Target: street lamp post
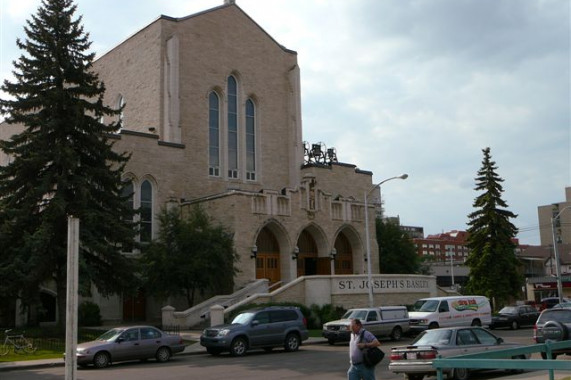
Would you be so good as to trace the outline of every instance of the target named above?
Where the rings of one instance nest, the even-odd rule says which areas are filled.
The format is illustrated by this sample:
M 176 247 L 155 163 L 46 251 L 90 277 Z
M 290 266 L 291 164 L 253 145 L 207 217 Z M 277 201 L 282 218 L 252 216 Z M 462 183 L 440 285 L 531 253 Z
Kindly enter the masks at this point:
M 368 287 L 368 293 L 369 307 L 373 307 L 373 297 L 372 274 L 372 266 L 371 262 L 370 241 L 369 231 L 368 204 L 368 196 L 371 192 L 377 188 L 381 189 L 380 188 L 381 185 L 390 180 L 397 179 L 404 179 L 408 178 L 408 174 L 401 174 L 401 175 L 389 178 L 384 180 L 380 182 L 374 186 L 368 191 L 364 191 L 365 217 L 365 233 L 366 243 L 367 265 Z
M 557 241 L 555 231 L 555 227 L 556 221 L 561 215 L 564 211 L 571 208 L 571 206 L 567 206 L 561 210 L 551 219 L 552 235 L 553 239 L 554 255 L 556 270 L 557 287 L 558 291 L 559 302 L 562 303 L 563 301 L 563 291 L 562 282 L 561 271 L 560 264 L 561 266 L 559 254 L 557 246 Z

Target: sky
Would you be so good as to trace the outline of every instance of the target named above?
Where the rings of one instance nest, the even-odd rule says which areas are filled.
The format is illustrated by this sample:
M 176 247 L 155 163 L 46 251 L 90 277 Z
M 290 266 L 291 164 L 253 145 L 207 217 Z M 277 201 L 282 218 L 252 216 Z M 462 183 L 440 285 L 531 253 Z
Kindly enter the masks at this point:
M 474 200 L 480 193 L 474 190 L 477 171 L 481 168 L 484 148 L 489 147 L 504 189 L 502 196 L 511 211 L 518 215 L 512 222 L 519 230 L 520 244 L 540 245 L 537 207 L 565 201 L 565 188 L 571 186 L 570 1 L 561 0 L 236 0 L 236 4 L 280 44 L 297 52 L 301 75 L 303 139 L 311 143 L 321 142 L 336 149 L 339 161 L 373 172 L 373 184 L 406 173 L 409 179 L 388 181 L 380 187 L 386 216 L 399 216 L 402 225 L 423 227 L 425 235 L 466 229 Z M 101 55 L 162 15 L 181 17 L 222 5 L 224 0 L 75 0 L 95 53 Z M 15 44 L 17 37 L 24 38 L 23 26 L 40 4 L 40 0 L 0 0 L 0 80 L 11 79 L 12 63 L 21 54 Z

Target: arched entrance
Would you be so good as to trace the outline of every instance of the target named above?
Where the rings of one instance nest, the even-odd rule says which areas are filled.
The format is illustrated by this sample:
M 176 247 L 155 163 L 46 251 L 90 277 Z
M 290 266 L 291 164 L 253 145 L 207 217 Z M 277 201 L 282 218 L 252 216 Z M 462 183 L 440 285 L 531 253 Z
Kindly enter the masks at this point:
M 266 226 L 259 233 L 256 241 L 256 245 L 258 250 L 256 258 L 256 279 L 268 279 L 270 284 L 271 285 L 281 280 L 280 273 L 280 267 L 279 244 L 273 232 Z
M 318 254 L 317 245 L 311 234 L 307 230 L 303 230 L 298 238 L 297 247 L 299 250 L 297 261 L 297 276 L 314 275 L 318 274 Z
M 335 264 L 335 274 L 353 274 L 353 253 L 351 245 L 348 238 L 342 230 L 338 235 L 334 245 L 336 251 Z

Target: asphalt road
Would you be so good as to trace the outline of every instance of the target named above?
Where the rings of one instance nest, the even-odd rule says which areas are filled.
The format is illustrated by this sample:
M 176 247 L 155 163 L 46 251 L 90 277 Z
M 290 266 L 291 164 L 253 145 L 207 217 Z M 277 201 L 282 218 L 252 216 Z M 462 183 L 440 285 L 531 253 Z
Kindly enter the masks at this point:
M 175 356 L 169 363 L 157 363 L 151 360 L 145 363 L 135 362 L 115 364 L 105 369 L 77 369 L 77 380 L 112 380 L 116 379 L 127 380 L 145 380 L 198 379 L 203 380 L 238 379 L 259 380 L 304 379 L 325 380 L 346 379 L 346 372 L 348 368 L 348 344 L 338 344 L 334 346 L 323 343 L 302 346 L 298 352 L 289 353 L 277 349 L 268 354 L 262 351 L 250 353 L 244 357 L 236 358 L 224 354 L 218 357 L 203 354 L 182 356 Z M 50 367 L 4 372 L 0 372 L 0 380 L 64 380 L 64 367 Z M 470 375 L 471 380 L 485 380 L 500 379 L 505 380 L 530 379 L 530 373 L 507 375 L 503 370 Z M 496 334 L 507 340 L 531 344 L 532 329 L 514 330 L 494 330 Z M 377 379 L 388 380 L 402 380 L 403 376 L 387 371 L 388 361 L 386 357 L 376 369 Z M 386 354 L 395 342 L 383 341 L 382 347 Z M 539 379 L 548 379 L 547 371 L 539 372 Z M 397 344 L 407 344 L 411 339 L 404 339 Z M 570 360 L 566 357 L 557 360 Z M 435 376 L 426 379 L 434 380 Z

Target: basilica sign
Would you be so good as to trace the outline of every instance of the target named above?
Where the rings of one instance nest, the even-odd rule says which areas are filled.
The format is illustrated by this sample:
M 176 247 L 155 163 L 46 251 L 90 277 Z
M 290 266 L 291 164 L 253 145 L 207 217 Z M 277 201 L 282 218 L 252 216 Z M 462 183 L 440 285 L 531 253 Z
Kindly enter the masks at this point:
M 376 275 L 372 277 L 370 285 L 367 276 L 336 276 L 332 280 L 332 294 L 352 294 L 368 292 L 369 286 L 371 286 L 374 292 L 408 293 L 409 292 L 431 292 L 435 286 L 434 281 L 424 276 L 405 275 L 397 277 L 391 275 L 389 279 L 387 275 Z

